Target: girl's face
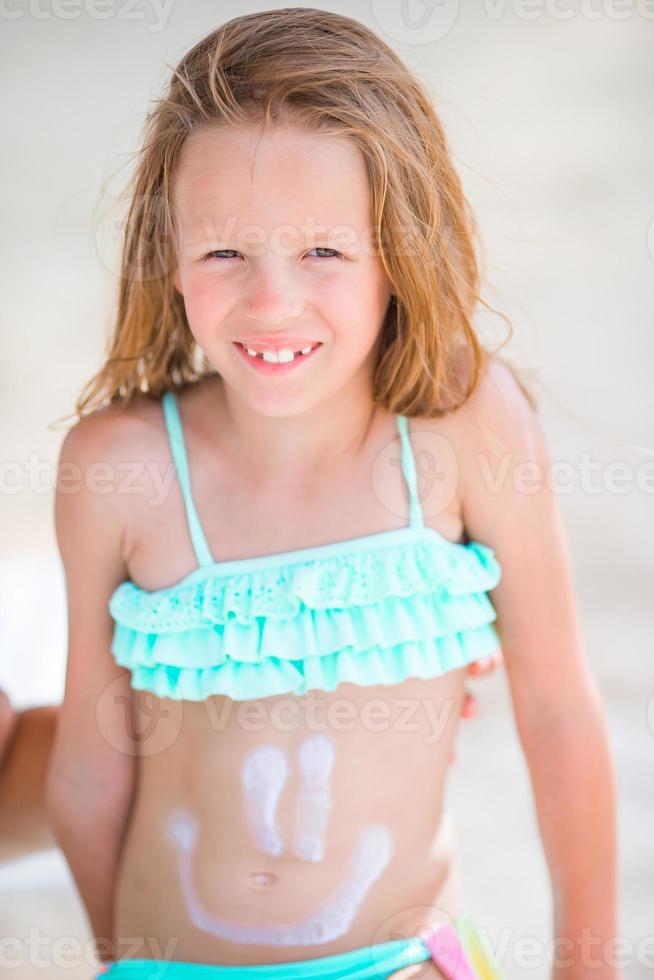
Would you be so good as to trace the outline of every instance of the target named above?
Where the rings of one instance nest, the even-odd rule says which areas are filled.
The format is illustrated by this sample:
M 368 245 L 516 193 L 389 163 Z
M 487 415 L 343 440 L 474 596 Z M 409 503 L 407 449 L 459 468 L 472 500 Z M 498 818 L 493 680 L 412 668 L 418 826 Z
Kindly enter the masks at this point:
M 205 128 L 194 133 L 183 146 L 175 175 L 173 198 L 178 262 L 173 276 L 176 289 L 182 294 L 193 337 L 234 394 L 263 414 L 290 414 L 312 406 L 348 388 L 370 397 L 375 344 L 386 312 L 392 289 L 378 256 L 371 221 L 371 201 L 364 159 L 357 148 L 347 140 L 290 128 L 275 128 L 262 134 L 255 126 L 229 129 Z M 276 364 L 269 362 L 270 353 L 317 347 L 313 353 Z M 268 352 L 267 360 L 249 358 L 244 347 Z

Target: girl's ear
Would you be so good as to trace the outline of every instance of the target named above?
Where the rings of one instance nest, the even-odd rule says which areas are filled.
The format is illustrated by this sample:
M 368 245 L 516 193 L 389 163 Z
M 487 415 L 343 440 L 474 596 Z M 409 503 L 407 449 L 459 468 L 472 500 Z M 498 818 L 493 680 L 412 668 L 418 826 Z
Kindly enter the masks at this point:
M 179 267 L 176 265 L 173 274 L 173 283 L 178 293 L 182 294 L 181 281 L 179 273 Z

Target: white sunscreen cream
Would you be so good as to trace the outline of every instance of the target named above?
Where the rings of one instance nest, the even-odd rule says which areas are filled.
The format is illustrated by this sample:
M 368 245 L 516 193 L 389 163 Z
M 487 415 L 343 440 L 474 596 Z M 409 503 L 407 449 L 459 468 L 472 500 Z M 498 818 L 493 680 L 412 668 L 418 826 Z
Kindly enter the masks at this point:
M 373 884 L 391 860 L 394 848 L 391 830 L 383 825 L 369 825 L 361 831 L 347 874 L 337 889 L 308 916 L 293 924 L 256 924 L 240 923 L 221 918 L 204 909 L 192 883 L 191 864 L 197 837 L 196 821 L 187 813 L 179 811 L 171 815 L 168 824 L 168 834 L 178 849 L 181 884 L 190 918 L 197 927 L 222 939 L 240 944 L 281 945 L 288 946 L 327 943 L 346 933 L 360 904 Z
M 303 780 L 303 786 L 297 802 L 295 814 L 294 850 L 299 857 L 315 862 L 321 861 L 324 856 L 324 836 L 328 818 L 332 805 L 330 791 L 330 781 L 335 752 L 332 740 L 325 735 L 316 735 L 308 738 L 301 744 L 298 754 Z
M 280 749 L 271 745 L 262 745 L 250 752 L 244 762 L 242 769 L 242 781 L 244 805 L 251 832 L 259 848 L 265 853 L 277 856 L 283 851 L 283 842 L 276 826 L 276 811 L 279 799 L 288 775 L 288 765 L 285 753 Z

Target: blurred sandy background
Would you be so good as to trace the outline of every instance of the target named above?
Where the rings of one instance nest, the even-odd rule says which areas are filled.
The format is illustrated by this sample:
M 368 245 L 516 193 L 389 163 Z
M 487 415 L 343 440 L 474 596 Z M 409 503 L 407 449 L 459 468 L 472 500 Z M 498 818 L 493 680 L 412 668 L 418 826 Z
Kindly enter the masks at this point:
M 487 246 L 487 300 L 510 316 L 516 331 L 508 352 L 536 389 L 553 459 L 564 466 L 569 490 L 559 497 L 569 537 L 587 655 L 603 694 L 619 786 L 622 960 L 628 980 L 646 978 L 654 965 L 654 387 L 651 382 L 654 351 L 654 4 L 603 2 L 430 4 L 414 0 L 318 4 L 357 18 L 379 31 L 430 87 L 443 117 Z M 117 286 L 111 203 L 123 184 L 149 100 L 158 94 L 166 69 L 205 33 L 230 17 L 273 6 L 248 2 L 111 3 L 95 14 L 91 2 L 35 5 L 18 0 L 0 15 L 2 69 L 1 260 L 3 291 L 0 361 L 0 433 L 3 463 L 0 574 L 0 681 L 18 707 L 59 700 L 63 694 L 66 631 L 63 577 L 55 544 L 52 515 L 54 466 L 64 429 L 48 430 L 50 421 L 72 410 L 74 396 L 100 363 Z M 469 908 L 496 943 L 532 936 L 545 950 L 550 932 L 550 895 L 526 770 L 514 730 L 505 676 L 498 671 L 490 680 L 470 682 L 481 701 L 481 715 L 462 724 L 449 798 Z M 59 851 L 49 851 L 0 867 L 0 937 L 15 937 L 4 964 L 17 977 L 90 977 L 85 918 Z M 506 978 L 546 977 L 546 970 L 510 959 L 503 961 Z M 478 322 L 490 338 L 504 334 L 502 321 L 485 316 Z M 43 938 L 39 962 L 26 944 L 30 934 Z M 61 954 L 66 936 L 73 953 Z

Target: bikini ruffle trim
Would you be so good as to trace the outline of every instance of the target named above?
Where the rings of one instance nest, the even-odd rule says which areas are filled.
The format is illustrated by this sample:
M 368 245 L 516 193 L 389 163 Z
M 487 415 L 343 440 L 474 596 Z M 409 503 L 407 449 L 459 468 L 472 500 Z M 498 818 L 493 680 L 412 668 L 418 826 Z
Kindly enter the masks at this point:
M 284 693 L 304 693 L 313 687 L 330 691 L 345 680 L 360 685 L 393 684 L 411 676 L 432 677 L 486 656 L 499 647 L 494 608 L 485 592 L 497 585 L 502 572 L 491 548 L 476 542 L 449 547 L 438 541 L 422 541 L 348 555 L 340 554 L 319 560 L 225 574 L 217 567 L 195 581 L 155 592 L 148 592 L 127 581 L 111 597 L 109 608 L 116 622 L 112 650 L 118 664 L 131 669 L 132 687 L 151 690 L 162 698 L 201 700 L 215 693 L 239 700 Z
M 269 568 L 255 568 L 237 572 L 221 573 L 219 565 L 191 583 L 150 592 L 129 581 L 122 583 L 110 598 L 109 611 L 116 621 L 143 632 L 175 632 L 204 626 L 225 625 L 234 620 L 243 625 L 253 625 L 259 617 L 283 620 L 294 619 L 309 610 L 348 609 L 379 602 L 390 597 L 412 597 L 423 594 L 460 595 L 492 589 L 500 580 L 500 569 L 492 548 L 477 542 L 461 545 L 429 540 L 420 540 L 352 554 L 341 554 Z

